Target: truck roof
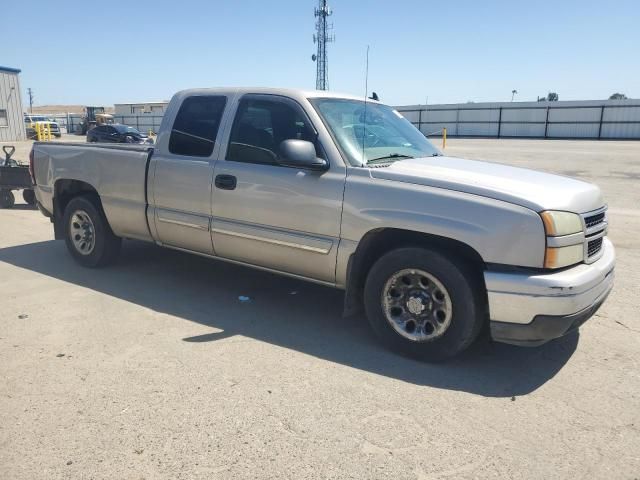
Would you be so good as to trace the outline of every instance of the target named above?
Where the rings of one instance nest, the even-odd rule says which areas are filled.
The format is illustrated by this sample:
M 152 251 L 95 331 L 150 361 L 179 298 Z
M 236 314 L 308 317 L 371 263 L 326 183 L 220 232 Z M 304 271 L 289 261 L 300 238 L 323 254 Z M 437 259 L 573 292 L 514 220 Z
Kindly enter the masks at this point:
M 284 88 L 250 87 L 217 87 L 213 88 L 198 88 L 182 90 L 175 94 L 182 97 L 194 95 L 217 94 L 223 94 L 227 95 L 238 94 L 247 94 L 251 93 L 258 94 L 263 94 L 280 95 L 295 98 L 339 98 L 355 100 L 364 100 L 363 97 L 354 95 L 327 91 Z M 369 99 L 367 101 L 374 101 Z

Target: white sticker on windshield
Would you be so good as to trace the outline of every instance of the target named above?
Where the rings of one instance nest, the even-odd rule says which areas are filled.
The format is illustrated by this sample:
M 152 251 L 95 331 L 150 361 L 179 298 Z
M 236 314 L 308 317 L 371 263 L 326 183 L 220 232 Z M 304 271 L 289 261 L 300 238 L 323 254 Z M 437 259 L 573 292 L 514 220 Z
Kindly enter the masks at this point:
M 398 111 L 394 109 L 393 112 L 398 118 L 404 118 Z

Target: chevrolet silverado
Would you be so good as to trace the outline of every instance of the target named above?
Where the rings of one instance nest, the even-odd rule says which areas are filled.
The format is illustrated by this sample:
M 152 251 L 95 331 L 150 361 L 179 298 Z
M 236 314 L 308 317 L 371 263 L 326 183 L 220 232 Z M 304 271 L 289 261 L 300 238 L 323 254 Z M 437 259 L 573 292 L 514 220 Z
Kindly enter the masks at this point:
M 377 101 L 326 92 L 277 89 L 191 89 L 177 93 L 168 105 L 155 146 L 51 143 L 35 143 L 31 155 L 31 171 L 39 209 L 52 220 L 56 239 L 64 239 L 72 258 L 85 267 L 103 266 L 116 261 L 123 238 L 136 239 L 344 289 L 346 315 L 363 307 L 373 330 L 387 346 L 408 355 L 432 361 L 452 356 L 467 348 L 485 326 L 495 341 L 531 346 L 539 345 L 575 329 L 592 316 L 613 288 L 615 253 L 607 236 L 607 211 L 599 188 L 591 184 L 565 177 L 514 167 L 445 156 L 394 109 Z

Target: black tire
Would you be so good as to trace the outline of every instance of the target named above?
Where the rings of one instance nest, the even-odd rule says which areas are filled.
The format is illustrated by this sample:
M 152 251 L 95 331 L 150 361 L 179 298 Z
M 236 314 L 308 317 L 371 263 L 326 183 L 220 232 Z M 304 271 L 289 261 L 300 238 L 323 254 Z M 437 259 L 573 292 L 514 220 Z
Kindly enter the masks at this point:
M 81 265 L 92 268 L 105 266 L 115 263 L 120 252 L 122 239 L 113 233 L 103 212 L 98 199 L 95 195 L 84 195 L 73 198 L 66 206 L 63 217 L 63 223 L 66 245 L 73 258 Z M 72 230 L 72 219 L 79 211 L 87 214 L 93 227 L 93 242 L 91 252 L 83 254 L 74 242 L 74 234 Z
M 442 361 L 459 353 L 468 347 L 477 337 L 485 320 L 485 301 L 486 296 L 479 272 L 475 272 L 470 266 L 457 260 L 451 260 L 439 251 L 425 248 L 407 247 L 388 252 L 375 263 L 369 272 L 365 283 L 364 302 L 367 317 L 374 331 L 383 343 L 393 350 L 404 355 L 427 361 Z M 431 275 L 443 285 L 448 293 L 451 311 L 446 329 L 435 338 L 418 341 L 407 338 L 401 335 L 387 318 L 383 304 L 383 293 L 386 282 L 400 271 L 418 269 Z M 427 331 L 425 323 L 423 334 Z
M 0 208 L 11 208 L 14 206 L 15 202 L 15 198 L 11 190 L 5 189 L 1 190 L 0 191 Z
M 26 203 L 32 206 L 36 204 L 36 198 L 34 190 L 30 189 L 24 189 L 22 193 L 23 198 Z

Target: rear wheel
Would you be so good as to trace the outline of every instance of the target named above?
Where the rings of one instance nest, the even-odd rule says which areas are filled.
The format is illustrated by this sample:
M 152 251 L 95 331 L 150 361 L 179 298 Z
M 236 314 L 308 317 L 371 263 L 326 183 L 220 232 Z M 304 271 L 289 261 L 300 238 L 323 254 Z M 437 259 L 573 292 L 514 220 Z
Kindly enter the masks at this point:
M 463 262 L 450 260 L 439 251 L 423 248 L 401 248 L 387 253 L 373 265 L 366 280 L 364 296 L 366 313 L 373 330 L 388 347 L 403 354 L 424 360 L 433 361 L 442 360 L 455 355 L 469 346 L 477 336 L 483 323 L 484 301 L 483 286 L 472 269 Z
M 35 205 L 36 201 L 35 193 L 34 190 L 30 189 L 24 189 L 22 193 L 23 198 L 26 203 L 30 205 Z
M 10 208 L 14 206 L 15 202 L 15 198 L 11 190 L 5 189 L 1 190 L 0 191 L 0 208 Z
M 63 220 L 65 231 L 65 240 L 68 250 L 77 262 L 86 267 L 100 267 L 115 263 L 121 247 L 121 239 L 113 233 L 107 221 L 96 197 L 88 195 L 74 198 L 70 201 L 65 209 Z

